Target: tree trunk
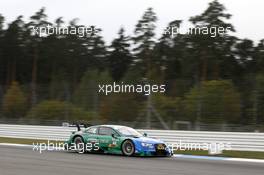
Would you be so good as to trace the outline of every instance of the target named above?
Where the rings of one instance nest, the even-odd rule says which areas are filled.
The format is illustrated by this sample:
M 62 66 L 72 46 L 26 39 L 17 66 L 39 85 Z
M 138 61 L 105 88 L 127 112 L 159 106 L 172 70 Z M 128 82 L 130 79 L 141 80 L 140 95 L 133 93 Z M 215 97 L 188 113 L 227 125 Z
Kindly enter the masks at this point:
M 203 56 L 202 63 L 202 74 L 201 81 L 206 81 L 207 79 L 207 73 L 208 69 L 207 71 L 208 67 L 207 69 L 208 64 L 207 61 L 208 61 L 206 55 L 204 58 Z
M 36 104 L 37 102 L 37 97 L 36 88 L 37 84 L 36 86 L 37 82 L 37 69 L 38 53 L 38 49 L 36 45 L 34 48 L 33 58 L 32 71 L 32 76 L 31 91 L 31 104 L 32 106 Z
M 14 59 L 12 63 L 11 77 L 11 82 L 16 81 L 16 59 Z
M 216 81 L 217 80 L 219 79 L 219 65 L 217 60 L 215 64 L 214 63 L 213 77 Z
M 8 88 L 11 83 L 11 64 L 9 59 L 7 62 L 7 68 L 6 72 L 7 70 L 6 77 L 6 84 Z

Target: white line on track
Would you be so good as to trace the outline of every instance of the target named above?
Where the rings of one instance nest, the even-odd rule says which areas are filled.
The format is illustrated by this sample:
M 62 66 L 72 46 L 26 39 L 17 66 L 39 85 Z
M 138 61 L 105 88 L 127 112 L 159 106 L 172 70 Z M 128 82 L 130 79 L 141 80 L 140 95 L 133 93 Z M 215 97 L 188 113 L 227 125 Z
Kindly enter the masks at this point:
M 0 145 L 5 146 L 9 146 L 22 147 L 29 147 L 30 148 L 34 146 L 26 144 L 21 144 L 7 143 L 0 143 Z
M 202 156 L 186 155 L 180 154 L 176 154 L 172 156 L 175 158 L 182 158 L 197 159 L 214 160 L 232 161 L 235 162 L 245 162 L 260 163 L 264 163 L 264 159 L 255 159 L 239 158 L 232 158 L 224 157 L 208 156 Z

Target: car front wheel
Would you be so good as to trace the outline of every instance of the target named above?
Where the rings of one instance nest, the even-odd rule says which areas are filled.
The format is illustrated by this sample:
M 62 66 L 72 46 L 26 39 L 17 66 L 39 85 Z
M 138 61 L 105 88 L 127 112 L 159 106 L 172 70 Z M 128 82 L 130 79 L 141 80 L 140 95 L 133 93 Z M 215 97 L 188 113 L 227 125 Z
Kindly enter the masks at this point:
M 128 156 L 132 156 L 133 155 L 135 151 L 135 147 L 132 141 L 130 140 L 126 140 L 122 145 L 122 149 L 123 155 Z

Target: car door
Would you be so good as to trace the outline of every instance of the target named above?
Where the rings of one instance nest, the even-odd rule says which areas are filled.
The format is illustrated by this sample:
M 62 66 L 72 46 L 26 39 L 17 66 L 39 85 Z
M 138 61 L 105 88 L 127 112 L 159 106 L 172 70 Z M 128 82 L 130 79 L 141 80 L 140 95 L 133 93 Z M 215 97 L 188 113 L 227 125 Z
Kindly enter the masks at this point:
M 116 133 L 112 128 L 108 127 L 99 127 L 98 132 L 97 138 L 99 142 L 99 147 L 104 150 L 110 150 L 114 147 L 115 147 L 116 143 L 115 145 L 115 140 L 112 136 L 112 134 L 116 134 Z
M 87 146 L 86 144 L 87 149 L 90 149 L 91 147 L 91 150 L 96 151 L 98 151 L 98 148 L 99 144 L 97 136 L 98 134 L 98 127 L 92 127 L 90 128 L 89 128 L 84 131 L 86 142 Z

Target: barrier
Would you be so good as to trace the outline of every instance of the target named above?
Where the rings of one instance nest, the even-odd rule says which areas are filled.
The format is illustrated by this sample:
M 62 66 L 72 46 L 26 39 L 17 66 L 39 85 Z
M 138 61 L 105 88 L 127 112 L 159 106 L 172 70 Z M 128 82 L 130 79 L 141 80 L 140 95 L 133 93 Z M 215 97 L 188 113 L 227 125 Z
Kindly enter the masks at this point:
M 230 144 L 232 150 L 247 151 L 259 151 L 264 152 L 264 133 L 235 132 L 220 132 L 198 131 L 188 131 L 166 130 L 148 130 L 138 129 L 138 131 L 142 133 L 147 133 L 151 137 L 157 138 L 162 140 L 170 144 L 179 142 L 180 141 L 183 143 L 204 144 L 205 143 L 209 144 L 218 143 Z M 49 126 L 25 125 L 14 125 L 0 124 L 0 137 L 21 138 L 29 139 L 58 140 L 65 140 L 68 138 L 72 131 L 76 131 L 75 127 Z

